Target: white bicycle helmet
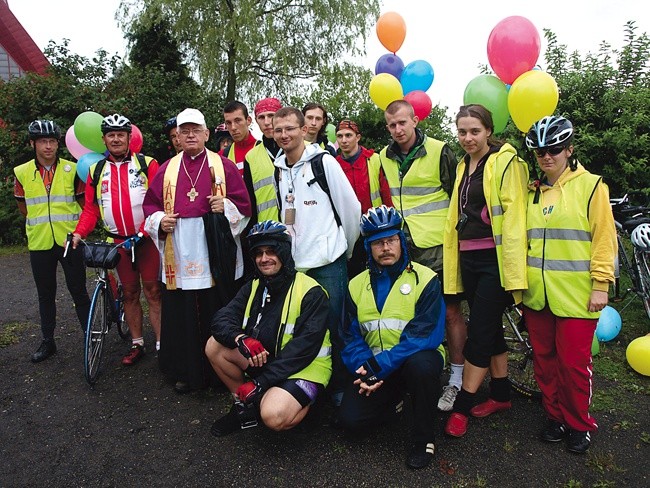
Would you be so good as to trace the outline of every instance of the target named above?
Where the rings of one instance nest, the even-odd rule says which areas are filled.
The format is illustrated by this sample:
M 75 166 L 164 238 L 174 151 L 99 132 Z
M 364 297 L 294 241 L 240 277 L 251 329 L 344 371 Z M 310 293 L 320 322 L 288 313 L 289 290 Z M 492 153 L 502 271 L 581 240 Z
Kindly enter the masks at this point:
M 644 250 L 642 251 L 650 252 L 650 224 L 644 223 L 637 226 L 632 232 L 631 237 L 631 241 L 635 247 Z
M 101 130 L 104 135 L 110 132 L 125 131 L 131 134 L 132 127 L 131 123 L 129 119 L 119 114 L 115 114 L 105 117 L 102 121 L 101 126 Z
M 534 124 L 526 136 L 525 141 L 528 148 L 533 149 L 552 146 L 564 145 L 568 145 L 573 135 L 574 130 L 571 122 L 565 118 L 560 116 L 545 116 Z

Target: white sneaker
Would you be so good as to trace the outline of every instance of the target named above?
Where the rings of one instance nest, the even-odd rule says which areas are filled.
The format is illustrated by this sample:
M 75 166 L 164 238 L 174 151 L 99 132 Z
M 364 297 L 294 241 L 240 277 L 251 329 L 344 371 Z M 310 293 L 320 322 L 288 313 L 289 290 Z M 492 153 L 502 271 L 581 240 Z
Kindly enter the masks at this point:
M 456 397 L 459 392 L 459 390 L 456 386 L 452 385 L 448 385 L 443 387 L 443 391 L 441 395 L 437 406 L 439 410 L 444 411 L 452 411 L 453 407 Z

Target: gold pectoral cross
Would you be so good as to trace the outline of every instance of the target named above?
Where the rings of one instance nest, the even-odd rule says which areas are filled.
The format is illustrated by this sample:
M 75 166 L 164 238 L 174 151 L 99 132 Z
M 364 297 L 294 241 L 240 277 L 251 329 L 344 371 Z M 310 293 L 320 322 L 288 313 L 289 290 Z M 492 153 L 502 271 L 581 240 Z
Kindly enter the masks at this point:
M 196 197 L 200 195 L 199 194 L 193 186 L 190 191 L 186 194 L 189 198 L 190 202 L 194 202 Z

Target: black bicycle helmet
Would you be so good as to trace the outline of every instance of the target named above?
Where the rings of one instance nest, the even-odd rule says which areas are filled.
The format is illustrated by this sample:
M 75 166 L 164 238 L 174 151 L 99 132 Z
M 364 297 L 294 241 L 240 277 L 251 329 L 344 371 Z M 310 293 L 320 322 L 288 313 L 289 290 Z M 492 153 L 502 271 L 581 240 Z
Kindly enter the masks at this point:
M 30 140 L 34 140 L 42 138 L 51 138 L 60 139 L 61 135 L 61 131 L 58 125 L 54 122 L 50 120 L 41 120 L 37 119 L 30 123 L 28 127 L 28 132 Z
M 559 116 L 546 116 L 533 125 L 526 136 L 525 141 L 528 148 L 533 149 L 545 147 L 563 145 L 567 146 L 570 142 L 574 132 L 572 123 L 566 118 Z
M 362 236 L 369 237 L 379 233 L 383 234 L 393 230 L 397 231 L 401 230 L 402 224 L 402 218 L 395 208 L 382 205 L 378 207 L 369 209 L 361 218 L 360 229 Z
M 101 130 L 104 135 L 110 132 L 125 131 L 130 134 L 132 130 L 132 125 L 129 119 L 119 114 L 115 114 L 105 117 L 102 121 L 101 126 Z
M 169 137 L 171 130 L 177 127 L 177 118 L 178 117 L 174 116 L 170 118 L 165 122 L 163 130 L 166 136 Z

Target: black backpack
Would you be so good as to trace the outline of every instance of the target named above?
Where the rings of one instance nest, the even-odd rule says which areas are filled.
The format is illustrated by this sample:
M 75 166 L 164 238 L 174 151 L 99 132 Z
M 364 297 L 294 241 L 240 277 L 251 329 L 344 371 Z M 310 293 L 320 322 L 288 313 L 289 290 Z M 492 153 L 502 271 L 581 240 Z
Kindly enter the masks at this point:
M 334 214 L 335 221 L 339 227 L 342 225 L 341 220 L 333 201 L 330 190 L 324 170 L 323 161 L 323 157 L 328 152 L 321 152 L 313 157 L 310 161 L 314 178 L 307 182 L 308 187 L 317 182 L 321 188 L 327 195 L 330 201 Z M 276 167 L 274 175 L 276 186 L 276 191 L 280 214 L 282 209 L 282 200 L 279 193 L 279 173 L 280 169 Z

